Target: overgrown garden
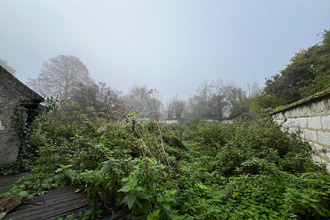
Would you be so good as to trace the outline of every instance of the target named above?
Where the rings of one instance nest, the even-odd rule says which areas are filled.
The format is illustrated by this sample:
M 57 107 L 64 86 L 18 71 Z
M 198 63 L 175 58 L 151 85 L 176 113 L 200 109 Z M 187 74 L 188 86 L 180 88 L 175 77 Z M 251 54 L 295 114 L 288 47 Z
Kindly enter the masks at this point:
M 311 158 L 312 150 L 309 144 L 300 139 L 300 134 L 290 134 L 272 122 L 268 115 L 277 107 L 329 88 L 330 35 L 329 29 L 322 34 L 322 42 L 296 54 L 289 65 L 277 75 L 266 81 L 266 86 L 261 90 L 250 88 L 248 92 L 235 85 L 226 83 L 221 80 L 203 83 L 187 101 L 175 96 L 168 104 L 166 109 L 160 109 L 163 105 L 156 95 L 158 91 L 140 87 L 133 88 L 128 95 L 124 95 L 103 83 L 96 84 L 89 76 L 88 68 L 76 57 L 60 55 L 43 64 L 43 69 L 38 79 L 30 80 L 30 86 L 41 89 L 46 98 L 59 94 L 59 102 L 47 98 L 46 107 L 35 121 L 32 131 L 23 125 L 21 131 L 27 139 L 23 141 L 17 163 L 0 167 L 0 173 L 5 174 L 23 170 L 33 172 L 29 178 L 20 180 L 12 187 L 11 191 L 0 196 L 0 197 L 16 195 L 22 198 L 30 198 L 66 184 L 74 185 L 92 201 L 92 208 L 87 214 L 71 215 L 66 219 L 84 219 L 93 218 L 102 212 L 101 210 L 116 206 L 127 207 L 135 219 L 330 219 L 330 176 L 322 165 L 314 163 Z M 70 65 L 77 66 L 79 71 L 75 73 L 64 68 Z M 162 119 L 176 119 L 177 124 L 162 123 Z M 235 119 L 233 124 L 225 124 L 220 122 L 225 119 Z M 83 76 L 78 84 L 74 74 Z M 60 66 L 62 71 L 60 76 L 56 71 Z M 62 84 L 65 75 L 68 80 Z
M 99 208 L 118 206 L 129 207 L 135 219 L 324 219 L 330 216 L 330 177 L 322 167 L 314 164 L 310 156 L 311 150 L 310 146 L 299 139 L 298 135 L 289 135 L 268 119 L 256 118 L 249 121 L 239 121 L 233 124 L 225 124 L 205 122 L 198 120 L 190 121 L 183 125 L 170 125 L 160 124 L 156 121 L 141 123 L 133 113 L 116 122 L 102 119 L 69 120 L 58 112 L 55 104 L 43 112 L 30 135 L 28 145 L 33 151 L 35 161 L 29 160 L 43 192 L 63 184 L 73 184 L 86 193 L 89 199 L 98 201 Z M 19 182 L 6 196 L 15 195 L 28 198 L 38 194 L 33 179 Z

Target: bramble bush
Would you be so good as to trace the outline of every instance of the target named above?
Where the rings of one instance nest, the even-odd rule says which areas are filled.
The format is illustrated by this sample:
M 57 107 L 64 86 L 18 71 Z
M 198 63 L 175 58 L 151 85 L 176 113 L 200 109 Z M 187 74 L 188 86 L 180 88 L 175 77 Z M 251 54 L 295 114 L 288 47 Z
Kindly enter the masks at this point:
M 115 122 L 93 119 L 65 122 L 55 109 L 41 115 L 30 136 L 29 144 L 37 150 L 38 158 L 33 171 L 44 178 L 47 173 L 53 179 L 46 184 L 74 184 L 91 199 L 101 201 L 104 207 L 117 206 L 127 206 L 135 217 L 141 219 L 325 219 L 330 217 L 330 177 L 321 166 L 314 164 L 311 158 L 311 147 L 300 139 L 298 135 L 285 133 L 269 119 L 259 118 L 249 121 L 240 121 L 232 124 L 207 123 L 202 121 L 188 122 L 183 125 L 161 125 L 156 122 L 138 124 L 133 113 L 124 120 Z M 157 127 L 161 127 L 161 135 Z M 165 156 L 162 147 L 164 145 Z

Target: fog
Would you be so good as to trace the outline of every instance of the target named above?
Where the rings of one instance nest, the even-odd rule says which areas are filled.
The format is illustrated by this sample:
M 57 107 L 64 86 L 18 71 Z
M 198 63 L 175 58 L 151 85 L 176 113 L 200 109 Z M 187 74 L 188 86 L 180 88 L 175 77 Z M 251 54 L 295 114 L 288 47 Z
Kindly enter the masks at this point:
M 72 55 L 78 57 L 87 67 L 91 77 L 97 82 L 104 82 L 111 87 L 126 94 L 136 86 L 159 90 L 162 101 L 169 100 L 176 95 L 185 99 L 191 97 L 202 82 L 220 79 L 231 82 L 244 87 L 255 82 L 262 88 L 265 79 L 283 69 L 295 52 L 315 44 L 318 40 L 317 34 L 328 28 L 330 19 L 330 2 L 325 0 L 313 1 L 278 1 L 274 2 L 258 1 L 104 1 L 89 1 L 85 0 L 73 1 L 45 1 L 39 0 L 25 1 L 14 0 L 0 2 L 1 13 L 0 18 L 0 44 L 1 52 L 0 57 L 16 70 L 16 77 L 27 84 L 29 78 L 37 78 L 42 68 L 42 63 L 59 55 Z

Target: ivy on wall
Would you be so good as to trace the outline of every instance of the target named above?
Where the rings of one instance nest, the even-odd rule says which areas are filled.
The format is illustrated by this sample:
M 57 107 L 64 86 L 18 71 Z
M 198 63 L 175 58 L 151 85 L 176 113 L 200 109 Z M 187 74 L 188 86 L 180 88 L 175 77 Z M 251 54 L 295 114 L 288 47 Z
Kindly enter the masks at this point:
M 29 170 L 32 165 L 32 162 L 36 155 L 36 151 L 29 144 L 27 140 L 30 134 L 33 122 L 42 110 L 43 108 L 39 103 L 31 101 L 22 101 L 15 109 L 12 118 L 12 129 L 16 132 L 17 138 L 21 139 L 21 145 L 20 143 L 19 151 L 16 163 L 19 170 Z

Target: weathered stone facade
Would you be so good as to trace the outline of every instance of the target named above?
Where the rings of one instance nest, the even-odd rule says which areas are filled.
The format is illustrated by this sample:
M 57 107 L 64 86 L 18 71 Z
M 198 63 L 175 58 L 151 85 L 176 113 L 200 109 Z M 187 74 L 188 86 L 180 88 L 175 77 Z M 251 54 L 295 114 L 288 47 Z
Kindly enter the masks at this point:
M 315 152 L 312 156 L 315 162 L 319 163 L 319 162 L 327 164 L 327 170 L 330 174 L 330 89 L 322 94 L 316 95 L 305 100 L 292 104 L 281 110 L 272 113 L 273 120 L 278 124 L 281 125 L 283 129 L 287 129 L 291 133 L 301 131 L 301 137 L 305 140 L 310 143 L 312 147 Z
M 16 159 L 19 151 L 19 147 L 22 141 L 22 137 L 17 130 L 17 124 L 21 125 L 25 125 L 26 122 L 31 122 L 32 118 L 31 113 L 32 109 L 37 108 L 39 104 L 44 99 L 21 82 L 0 65 L 0 165 L 2 164 L 14 162 Z M 26 109 L 24 107 L 30 110 L 23 112 L 18 110 L 22 109 Z

